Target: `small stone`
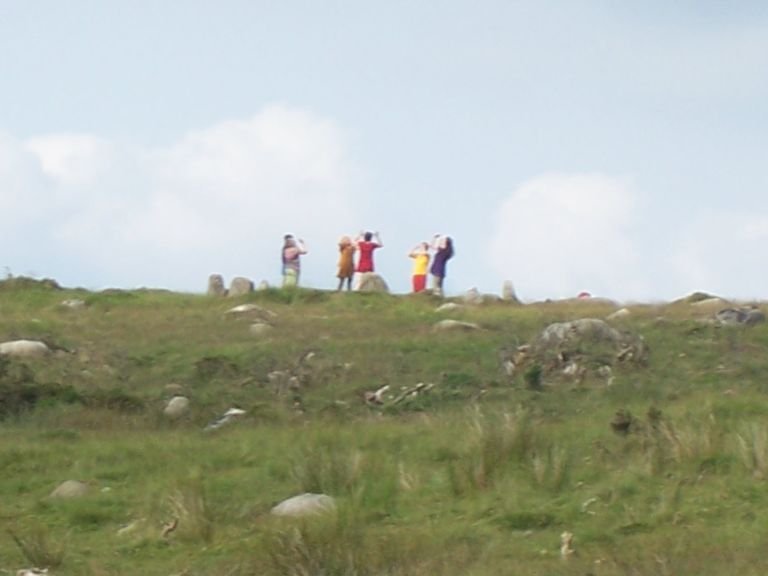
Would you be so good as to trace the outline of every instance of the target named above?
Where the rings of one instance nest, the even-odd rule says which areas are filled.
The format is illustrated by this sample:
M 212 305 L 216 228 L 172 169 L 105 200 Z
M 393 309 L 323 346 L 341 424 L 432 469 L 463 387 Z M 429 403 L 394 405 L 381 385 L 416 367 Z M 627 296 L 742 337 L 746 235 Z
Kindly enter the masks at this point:
M 50 498 L 63 499 L 79 498 L 86 495 L 89 491 L 89 487 L 86 483 L 75 480 L 67 480 L 59 485 L 56 489 L 53 490 L 49 496 Z
M 606 317 L 606 320 L 612 321 L 613 320 L 618 320 L 627 317 L 631 315 L 631 311 L 627 308 L 622 308 L 617 310 Z
M 436 323 L 433 327 L 433 331 L 439 332 L 456 331 L 461 331 L 466 332 L 479 330 L 480 326 L 474 323 L 459 321 L 450 319 L 446 319 Z
M 457 311 L 463 309 L 462 305 L 453 302 L 449 302 L 441 305 L 434 310 L 439 313 L 448 312 L 452 312 Z
M 83 309 L 86 305 L 85 301 L 78 299 L 68 299 L 61 302 L 61 306 L 71 309 Z
M 249 333 L 254 336 L 266 336 L 270 334 L 274 329 L 270 324 L 258 322 L 252 324 L 249 328 Z
M 179 395 L 170 399 L 164 410 L 164 415 L 171 419 L 178 419 L 189 412 L 190 402 L 189 398 Z

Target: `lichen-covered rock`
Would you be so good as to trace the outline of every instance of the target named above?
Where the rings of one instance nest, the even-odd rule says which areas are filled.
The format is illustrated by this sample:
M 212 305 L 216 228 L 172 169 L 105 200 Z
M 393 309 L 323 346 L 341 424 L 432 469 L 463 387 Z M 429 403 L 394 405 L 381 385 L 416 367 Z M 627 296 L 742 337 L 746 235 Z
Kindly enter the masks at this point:
M 450 319 L 446 319 L 438 322 L 433 326 L 433 331 L 440 332 L 449 332 L 453 331 L 468 332 L 479 330 L 481 327 L 474 323 L 466 322 Z
M 254 287 L 253 283 L 250 279 L 242 277 L 237 277 L 232 280 L 227 296 L 234 297 L 250 294 L 254 291 Z
M 47 355 L 52 351 L 44 342 L 31 340 L 16 340 L 0 343 L 0 354 L 4 355 L 20 357 L 39 357 Z
M 183 416 L 189 412 L 190 404 L 189 398 L 181 395 L 177 395 L 170 399 L 163 411 L 165 416 L 171 419 L 177 419 Z

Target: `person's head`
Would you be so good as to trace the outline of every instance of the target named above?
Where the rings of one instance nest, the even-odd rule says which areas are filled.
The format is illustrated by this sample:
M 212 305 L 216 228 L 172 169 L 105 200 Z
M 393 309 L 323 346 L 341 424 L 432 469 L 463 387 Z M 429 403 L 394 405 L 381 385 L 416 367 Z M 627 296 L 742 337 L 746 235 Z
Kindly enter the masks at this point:
M 420 246 L 423 251 L 428 252 L 430 246 L 428 242 L 421 242 Z
M 286 234 L 284 237 L 284 247 L 286 248 L 295 246 L 296 244 L 294 236 L 290 234 Z
M 364 240 L 367 242 L 371 241 L 373 234 L 370 232 L 365 232 L 364 236 Z
M 345 235 L 340 238 L 339 243 L 340 246 L 347 246 L 351 244 L 352 242 L 350 237 Z

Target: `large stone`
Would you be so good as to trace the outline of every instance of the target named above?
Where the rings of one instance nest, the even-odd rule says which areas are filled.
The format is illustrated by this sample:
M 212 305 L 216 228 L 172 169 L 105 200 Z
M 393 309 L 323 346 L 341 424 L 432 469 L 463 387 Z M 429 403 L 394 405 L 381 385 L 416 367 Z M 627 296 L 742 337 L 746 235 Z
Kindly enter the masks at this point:
M 178 419 L 189 412 L 190 402 L 189 398 L 179 395 L 177 395 L 170 399 L 164 410 L 164 415 L 169 418 L 174 419 Z
M 502 289 L 502 300 L 515 303 L 520 303 L 515 291 L 514 287 L 511 281 L 508 280 L 503 282 Z
M 249 279 L 242 277 L 236 277 L 231 282 L 228 294 L 231 297 L 235 297 L 249 294 L 254 291 L 254 287 L 253 282 Z
M 367 273 L 360 273 L 357 282 L 357 286 L 356 290 L 362 292 L 366 292 L 389 293 L 389 289 L 387 284 L 381 276 L 372 272 Z
M 51 350 L 44 342 L 31 340 L 17 340 L 0 343 L 0 354 L 4 355 L 20 357 L 40 357 L 49 354 Z
M 336 507 L 335 500 L 330 496 L 322 494 L 305 493 L 285 500 L 273 507 L 271 511 L 272 515 L 284 517 L 303 517 L 336 512 Z
M 223 276 L 217 274 L 213 274 L 209 276 L 207 294 L 210 296 L 225 296 L 227 293 Z
M 78 498 L 86 495 L 89 491 L 89 487 L 86 483 L 75 480 L 67 480 L 60 484 L 57 488 L 53 490 L 49 496 L 50 498 L 61 499 L 67 499 Z

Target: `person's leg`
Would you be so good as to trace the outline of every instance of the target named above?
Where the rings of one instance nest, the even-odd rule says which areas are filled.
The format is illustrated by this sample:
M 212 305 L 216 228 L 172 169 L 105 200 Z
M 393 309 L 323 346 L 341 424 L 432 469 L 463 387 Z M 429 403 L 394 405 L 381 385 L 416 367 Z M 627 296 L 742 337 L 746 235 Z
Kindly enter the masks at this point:
M 413 275 L 413 292 L 418 293 L 424 291 L 426 287 L 426 275 Z
M 339 282 L 338 284 L 337 291 L 341 291 L 343 287 L 344 283 L 344 278 L 342 277 L 343 278 L 339 278 Z

